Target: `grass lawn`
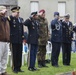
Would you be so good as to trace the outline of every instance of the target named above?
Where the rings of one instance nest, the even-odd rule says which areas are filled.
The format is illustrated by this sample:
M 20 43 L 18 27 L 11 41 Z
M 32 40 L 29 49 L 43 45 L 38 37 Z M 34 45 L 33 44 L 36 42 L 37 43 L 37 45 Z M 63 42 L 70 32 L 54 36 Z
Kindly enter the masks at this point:
M 9 73 L 12 75 L 55 75 L 59 73 L 62 73 L 72 71 L 75 69 L 76 69 L 76 53 L 72 53 L 71 60 L 71 66 L 64 66 L 62 63 L 62 56 L 60 54 L 59 61 L 59 66 L 61 67 L 55 68 L 57 67 L 52 67 L 51 64 L 46 64 L 50 67 L 46 68 L 41 68 L 39 69 L 41 70 L 32 72 L 27 70 L 27 65 L 25 63 L 25 66 L 22 66 L 22 70 L 26 71 L 24 73 L 20 73 L 16 74 L 12 72 L 11 67 L 8 66 L 7 71 Z M 37 68 L 37 63 L 36 66 Z

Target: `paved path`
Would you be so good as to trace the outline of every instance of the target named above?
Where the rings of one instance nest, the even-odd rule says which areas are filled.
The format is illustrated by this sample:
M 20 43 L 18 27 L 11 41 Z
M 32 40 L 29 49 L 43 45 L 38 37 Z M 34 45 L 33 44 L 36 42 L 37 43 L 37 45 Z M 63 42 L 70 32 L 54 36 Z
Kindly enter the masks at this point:
M 68 73 L 64 73 L 56 74 L 57 75 L 72 75 L 72 72 L 66 72 Z

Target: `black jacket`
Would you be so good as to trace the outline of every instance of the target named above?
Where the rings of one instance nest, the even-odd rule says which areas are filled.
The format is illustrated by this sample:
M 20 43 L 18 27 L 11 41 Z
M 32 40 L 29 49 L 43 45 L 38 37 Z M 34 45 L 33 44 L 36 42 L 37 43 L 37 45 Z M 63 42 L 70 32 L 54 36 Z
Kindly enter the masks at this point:
M 65 23 L 67 22 L 63 21 L 62 24 L 62 42 L 67 43 L 71 43 L 73 36 L 73 29 L 72 22 Z
M 8 21 L 9 19 L 10 29 L 10 42 L 13 43 L 22 43 L 22 41 L 24 37 L 24 36 L 23 33 L 24 35 L 23 28 L 23 19 L 19 17 L 20 18 L 12 17 L 14 16 L 9 16 Z
M 51 27 L 52 33 L 51 38 L 51 42 L 62 42 L 62 26 L 61 22 L 56 19 L 55 19 L 51 21 Z
M 28 44 L 38 44 L 38 22 L 35 20 L 33 20 L 30 18 L 28 19 L 24 22 L 24 25 L 28 27 L 28 39 L 27 40 Z

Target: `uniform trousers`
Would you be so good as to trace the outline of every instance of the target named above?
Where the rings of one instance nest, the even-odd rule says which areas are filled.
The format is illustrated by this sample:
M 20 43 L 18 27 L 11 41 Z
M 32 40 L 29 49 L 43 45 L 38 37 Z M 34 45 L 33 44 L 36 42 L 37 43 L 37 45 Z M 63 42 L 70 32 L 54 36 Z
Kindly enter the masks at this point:
M 63 60 L 63 65 L 70 65 L 71 55 L 71 43 L 62 43 L 62 48 Z
M 46 45 L 40 46 L 42 45 L 39 45 L 38 50 L 38 56 L 37 54 L 38 61 L 45 61 L 46 53 Z
M 38 45 L 36 44 L 29 44 L 29 55 L 28 59 L 29 57 L 28 62 L 28 67 L 30 68 L 34 68 L 35 67 L 36 57 L 37 52 L 38 48 Z
M 60 52 L 61 43 L 56 42 L 52 42 L 52 51 L 51 58 L 51 62 L 53 66 L 56 65 L 58 65 L 58 59 Z
M 7 67 L 7 60 L 8 52 L 9 48 L 8 50 L 9 47 L 9 44 L 6 42 L 0 42 L 0 74 L 5 72 L 5 71 Z
M 20 70 L 22 63 L 22 44 L 20 44 L 12 43 L 12 50 L 13 62 L 13 70 L 18 70 L 16 71 Z

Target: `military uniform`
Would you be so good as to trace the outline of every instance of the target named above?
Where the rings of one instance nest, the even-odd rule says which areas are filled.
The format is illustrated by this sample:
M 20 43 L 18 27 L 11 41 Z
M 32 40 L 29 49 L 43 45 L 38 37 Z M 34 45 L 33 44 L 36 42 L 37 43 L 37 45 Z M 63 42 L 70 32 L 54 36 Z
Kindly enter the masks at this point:
M 68 21 L 70 22 L 67 22 L 63 21 L 62 24 L 62 44 L 63 58 L 63 65 L 70 65 L 71 55 L 71 44 L 73 36 L 73 32 L 72 31 L 73 29 L 72 22 Z
M 38 58 L 38 65 L 43 67 L 47 66 L 45 64 L 46 50 L 46 46 L 48 39 L 48 23 L 46 18 L 42 18 L 40 15 L 38 19 L 39 23 L 39 33 L 38 46 L 39 46 L 38 49 L 37 60 Z
M 13 71 L 17 73 L 20 71 L 21 71 L 22 59 L 22 41 L 24 36 L 23 33 L 24 35 L 23 26 L 23 19 L 20 17 L 17 18 L 12 16 L 12 15 L 8 17 L 9 22 L 10 26 L 10 43 L 12 44 L 12 48 L 13 62 Z M 17 9 L 17 7 L 13 8 L 16 9 Z M 19 9 L 18 8 L 18 10 L 19 10 Z
M 24 23 L 24 25 L 28 27 L 28 37 L 27 42 L 29 47 L 29 51 L 28 64 L 28 70 L 32 71 L 36 70 L 35 66 L 36 56 L 38 48 L 38 23 L 36 19 L 33 19 L 33 17 L 31 17 L 27 19 Z M 36 16 L 37 14 L 37 12 L 33 12 L 32 11 L 31 16 Z
M 52 66 L 58 67 L 58 58 L 59 56 L 61 43 L 62 39 L 61 40 L 62 36 L 62 25 L 60 21 L 59 22 L 57 18 L 55 18 L 55 19 L 51 21 L 51 25 L 52 33 L 51 37 L 52 49 L 51 60 Z M 55 12 L 54 15 L 58 15 L 59 17 L 59 13 L 57 12 Z

